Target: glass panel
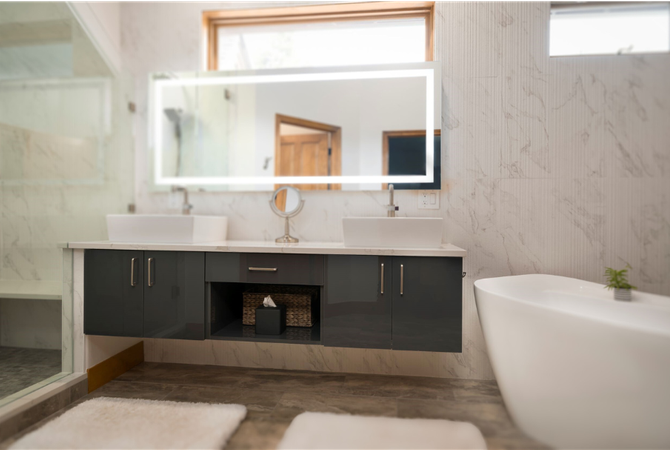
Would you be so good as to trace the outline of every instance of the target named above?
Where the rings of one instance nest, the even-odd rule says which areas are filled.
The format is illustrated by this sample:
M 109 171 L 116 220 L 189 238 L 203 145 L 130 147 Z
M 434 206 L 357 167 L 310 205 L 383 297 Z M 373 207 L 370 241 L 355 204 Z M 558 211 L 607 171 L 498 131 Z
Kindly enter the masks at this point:
M 670 15 L 668 3 L 605 7 L 587 6 L 571 8 L 559 8 L 552 10 L 550 32 L 550 56 L 577 55 L 620 54 L 662 52 L 670 51 Z
M 266 26 L 238 27 L 218 27 L 218 70 L 233 70 L 360 65 L 425 61 L 425 20 L 421 18 L 411 19 L 304 23 Z
M 43 3 L 0 3 L 0 209 L 0 406 L 72 372 L 73 368 L 71 267 L 73 254 L 60 248 L 59 243 L 76 240 L 107 239 L 105 214 L 125 212 L 133 197 L 133 172 L 132 139 L 125 102 L 128 83 L 126 77 L 114 74 L 65 2 Z

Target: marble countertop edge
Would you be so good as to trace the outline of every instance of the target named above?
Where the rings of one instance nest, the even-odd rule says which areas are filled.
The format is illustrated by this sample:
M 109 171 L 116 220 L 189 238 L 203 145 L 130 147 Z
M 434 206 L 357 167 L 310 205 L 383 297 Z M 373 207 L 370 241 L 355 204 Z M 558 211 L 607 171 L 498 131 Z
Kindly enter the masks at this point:
M 105 241 L 73 242 L 63 243 L 58 247 L 73 249 L 99 249 L 122 250 L 185 251 L 258 253 L 316 254 L 371 255 L 424 256 L 447 257 L 466 257 L 467 251 L 452 244 L 443 244 L 437 248 L 385 248 L 363 247 L 345 247 L 342 242 L 303 242 L 295 244 L 283 244 L 270 241 L 236 241 L 230 240 L 217 242 L 186 244 L 188 243 L 130 243 Z

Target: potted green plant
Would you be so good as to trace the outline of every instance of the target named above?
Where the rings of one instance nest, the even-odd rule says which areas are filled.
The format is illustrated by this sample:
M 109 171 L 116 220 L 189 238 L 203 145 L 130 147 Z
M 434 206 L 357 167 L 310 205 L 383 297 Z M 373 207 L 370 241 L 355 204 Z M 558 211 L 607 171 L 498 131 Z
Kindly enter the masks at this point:
M 605 273 L 608 283 L 605 287 L 610 290 L 614 288 L 614 296 L 615 300 L 626 301 L 631 301 L 631 290 L 637 288 L 628 283 L 628 269 L 632 268 L 627 264 L 624 269 L 618 270 L 608 267 L 606 268 Z

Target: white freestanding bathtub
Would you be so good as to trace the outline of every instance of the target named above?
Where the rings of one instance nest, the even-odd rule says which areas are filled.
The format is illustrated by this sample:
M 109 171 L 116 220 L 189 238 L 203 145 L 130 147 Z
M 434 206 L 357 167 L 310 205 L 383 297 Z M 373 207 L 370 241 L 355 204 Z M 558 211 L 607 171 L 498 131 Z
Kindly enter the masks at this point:
M 475 285 L 476 303 L 493 369 L 507 408 L 514 421 L 529 435 L 554 447 L 574 449 L 670 449 L 670 297 L 634 292 L 632 302 L 613 301 L 612 293 L 599 284 L 569 278 L 547 275 L 523 275 L 476 280 Z

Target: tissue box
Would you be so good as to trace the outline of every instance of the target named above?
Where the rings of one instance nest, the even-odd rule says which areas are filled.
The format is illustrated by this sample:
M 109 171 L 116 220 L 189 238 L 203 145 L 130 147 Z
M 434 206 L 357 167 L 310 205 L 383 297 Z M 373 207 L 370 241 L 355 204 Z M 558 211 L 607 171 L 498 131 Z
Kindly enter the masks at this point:
M 279 305 L 274 308 L 261 306 L 255 309 L 255 322 L 256 334 L 273 335 L 280 335 L 286 330 L 286 305 Z
M 263 299 L 269 294 L 277 305 L 282 304 L 287 306 L 286 326 L 291 327 L 312 327 L 316 321 L 313 305 L 318 302 L 318 288 L 298 286 L 288 286 L 266 285 L 251 288 L 243 293 L 243 325 L 255 325 L 255 309 L 262 305 Z

